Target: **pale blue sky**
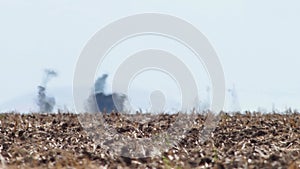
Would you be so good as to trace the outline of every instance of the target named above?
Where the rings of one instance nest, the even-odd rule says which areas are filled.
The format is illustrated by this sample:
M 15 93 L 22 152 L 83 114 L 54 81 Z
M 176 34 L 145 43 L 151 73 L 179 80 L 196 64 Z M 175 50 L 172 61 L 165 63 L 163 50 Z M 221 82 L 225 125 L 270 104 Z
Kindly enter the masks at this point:
M 76 61 L 83 47 L 93 34 L 109 23 L 126 16 L 148 12 L 158 12 L 173 15 L 188 21 L 198 28 L 209 40 L 216 50 L 222 63 L 228 88 L 235 84 L 239 97 L 239 101 L 243 109 L 255 109 L 260 106 L 270 109 L 273 102 L 278 109 L 289 105 L 294 108 L 299 108 L 300 92 L 300 78 L 298 74 L 300 59 L 299 43 L 300 35 L 300 2 L 296 0 L 279 1 L 269 0 L 262 1 L 256 0 L 247 1 L 239 0 L 181 1 L 177 0 L 167 1 L 156 0 L 140 1 L 118 1 L 114 0 L 108 1 L 87 1 L 62 0 L 56 1 L 50 0 L 38 1 L 40 0 L 23 1 L 12 0 L 6 1 L 0 0 L 0 97 L 0 104 L 8 104 L 16 99 L 22 102 L 22 97 L 35 93 L 36 87 L 40 82 L 44 68 L 53 68 L 59 72 L 59 77 L 53 80 L 49 85 L 54 93 L 63 89 L 70 93 Z M 143 44 L 146 47 L 159 44 L 154 41 Z M 116 53 L 129 52 L 131 48 L 115 51 Z M 109 69 L 104 69 L 109 73 Z M 32 102 L 27 100 L 23 102 Z

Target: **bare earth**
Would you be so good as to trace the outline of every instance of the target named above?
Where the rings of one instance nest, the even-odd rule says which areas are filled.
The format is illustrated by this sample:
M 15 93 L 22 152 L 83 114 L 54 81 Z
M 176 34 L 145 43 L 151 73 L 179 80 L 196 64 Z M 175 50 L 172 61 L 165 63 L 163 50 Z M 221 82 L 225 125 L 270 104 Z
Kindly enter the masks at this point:
M 143 158 L 138 159 L 122 157 L 113 155 L 109 152 L 99 145 L 95 144 L 82 127 L 79 122 L 76 114 L 67 113 L 49 114 L 43 114 L 37 113 L 29 114 L 5 113 L 0 115 L 0 168 L 213 168 L 217 169 L 228 168 L 286 168 L 293 169 L 300 168 L 300 114 L 295 112 L 291 112 L 280 114 L 270 114 L 252 113 L 228 115 L 225 113 L 220 114 L 220 120 L 216 129 L 206 141 L 201 142 L 201 131 L 206 117 L 200 114 L 196 120 L 196 127 L 191 128 L 185 138 L 178 141 L 178 145 L 164 152 L 162 156 Z M 141 124 L 134 122 L 123 120 L 121 115 L 113 113 L 105 116 L 106 121 L 111 125 L 122 124 L 116 130 L 129 136 L 136 135 L 140 137 L 148 137 L 156 132 L 166 130 L 176 115 L 157 115 L 156 121 L 152 121 L 151 124 Z

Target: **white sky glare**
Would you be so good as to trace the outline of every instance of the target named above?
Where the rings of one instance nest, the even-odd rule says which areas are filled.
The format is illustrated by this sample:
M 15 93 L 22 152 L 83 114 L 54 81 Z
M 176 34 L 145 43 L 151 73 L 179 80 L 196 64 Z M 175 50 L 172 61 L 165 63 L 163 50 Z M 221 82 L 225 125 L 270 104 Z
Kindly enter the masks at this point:
M 133 1 L 100 1 L 46 0 L 42 1 L 36 0 L 29 1 L 5 0 L 0 0 L 0 109 L 17 100 L 21 102 L 23 97 L 31 94 L 36 95 L 36 87 L 41 81 L 44 68 L 50 68 L 58 71 L 59 76 L 50 82 L 49 87 L 53 89 L 53 96 L 58 90 L 60 94 L 64 92 L 71 93 L 73 75 L 77 59 L 86 43 L 95 33 L 106 25 L 116 20 L 133 14 L 155 12 L 169 14 L 184 19 L 198 28 L 209 40 L 217 52 L 223 66 L 227 88 L 235 84 L 239 99 L 242 108 L 254 110 L 258 107 L 263 107 L 270 110 L 273 102 L 280 110 L 286 107 L 299 108 L 300 94 L 300 78 L 298 74 L 300 61 L 299 41 L 300 37 L 300 1 L 294 0 L 281 1 L 277 0 L 266 0 L 262 1 L 256 0 L 247 1 L 239 0 L 216 0 L 204 1 L 194 0 L 183 1 L 175 0 L 169 1 L 153 0 L 143 1 L 137 0 Z M 133 48 L 127 49 L 120 47 L 120 51 L 113 51 L 117 54 L 134 52 Z M 147 47 L 161 44 L 154 41 L 143 44 Z M 162 44 L 162 48 L 167 47 Z M 111 71 L 107 69 L 103 71 Z

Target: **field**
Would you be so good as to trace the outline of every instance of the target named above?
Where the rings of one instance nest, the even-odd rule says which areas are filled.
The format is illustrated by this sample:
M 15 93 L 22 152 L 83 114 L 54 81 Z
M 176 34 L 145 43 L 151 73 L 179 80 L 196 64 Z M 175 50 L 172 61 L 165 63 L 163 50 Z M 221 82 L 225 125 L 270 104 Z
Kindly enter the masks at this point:
M 199 127 L 191 128 L 184 139 L 180 140 L 178 146 L 169 149 L 160 156 L 144 158 L 133 158 L 114 156 L 93 141 L 87 134 L 80 124 L 76 114 L 67 113 L 47 114 L 34 113 L 30 114 L 4 113 L 0 115 L 0 168 L 116 168 L 213 168 L 217 169 L 228 168 L 286 168 L 293 169 L 300 168 L 300 114 L 296 112 L 292 112 L 279 114 L 274 113 L 266 114 L 245 112 L 245 114 L 236 113 L 232 115 L 225 113 L 221 113 L 218 125 L 210 138 L 203 142 L 199 142 L 201 135 L 199 134 L 205 118 L 205 116 L 199 114 L 197 126 Z M 122 124 L 118 131 L 130 136 L 134 133 L 145 137 L 152 133 L 166 129 L 174 115 L 159 114 L 151 126 L 141 127 L 140 124 L 122 120 L 120 114 L 113 113 L 105 116 L 106 120 L 114 124 Z

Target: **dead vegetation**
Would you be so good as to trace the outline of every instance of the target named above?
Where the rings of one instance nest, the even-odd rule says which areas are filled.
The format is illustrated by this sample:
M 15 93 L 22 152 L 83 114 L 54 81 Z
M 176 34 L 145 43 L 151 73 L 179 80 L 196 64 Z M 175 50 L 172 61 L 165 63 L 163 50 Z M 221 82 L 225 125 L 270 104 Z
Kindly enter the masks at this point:
M 120 167 L 123 168 L 213 168 L 217 169 L 228 168 L 286 168 L 293 169 L 300 168 L 300 113 L 269 114 L 253 113 L 246 112 L 245 114 L 238 114 L 230 115 L 222 113 L 217 127 L 208 140 L 201 142 L 201 131 L 206 117 L 199 115 L 196 120 L 198 126 L 191 128 L 183 139 L 178 140 L 178 145 L 171 148 L 160 156 L 137 159 L 115 156 L 99 145 L 98 146 L 85 131 L 80 124 L 76 114 L 24 114 L 8 113 L 0 114 L 0 168 L 114 168 Z M 106 123 L 114 126 L 119 132 L 129 136 L 133 135 L 140 137 L 150 137 L 160 131 L 167 129 L 174 120 L 175 115 L 157 115 L 154 121 L 149 122 L 147 125 L 130 121 L 125 119 L 119 114 L 113 113 L 105 116 Z

